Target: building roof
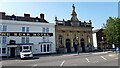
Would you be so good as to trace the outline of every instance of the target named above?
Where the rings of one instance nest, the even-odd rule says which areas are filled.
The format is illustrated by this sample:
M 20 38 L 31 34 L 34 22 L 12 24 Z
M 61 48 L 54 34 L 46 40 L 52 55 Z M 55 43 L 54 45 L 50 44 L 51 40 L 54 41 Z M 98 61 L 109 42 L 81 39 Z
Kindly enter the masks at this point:
M 15 16 L 14 14 L 10 16 L 11 15 L 6 15 L 5 12 L 0 12 L 0 19 L 5 20 L 11 20 L 22 21 L 35 22 L 42 22 L 47 23 L 49 22 L 44 19 L 44 14 L 40 14 L 40 18 L 36 17 L 30 17 L 30 14 L 24 14 L 24 16 Z

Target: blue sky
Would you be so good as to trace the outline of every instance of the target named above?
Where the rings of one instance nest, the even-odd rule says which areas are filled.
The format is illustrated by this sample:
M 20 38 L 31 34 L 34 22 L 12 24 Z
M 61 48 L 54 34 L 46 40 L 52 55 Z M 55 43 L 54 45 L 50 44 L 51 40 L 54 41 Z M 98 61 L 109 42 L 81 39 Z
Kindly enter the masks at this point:
M 44 13 L 45 15 L 45 19 L 51 23 L 55 23 L 54 19 L 56 15 L 58 19 L 63 20 L 63 19 L 68 20 L 71 18 L 72 8 L 72 4 L 74 4 L 76 8 L 77 16 L 80 21 L 87 21 L 92 20 L 93 23 L 92 24 L 94 28 L 94 29 L 101 28 L 104 22 L 105 24 L 106 22 L 106 20 L 110 17 L 108 16 L 114 17 L 118 17 L 118 2 L 7 2 L 9 3 L 5 2 L 4 3 L 0 3 L 0 12 L 4 12 L 7 14 L 5 15 L 10 15 L 14 14 L 18 16 L 24 16 L 24 13 L 29 13 L 31 17 L 35 17 L 38 16 L 39 18 L 40 14 L 40 13 Z

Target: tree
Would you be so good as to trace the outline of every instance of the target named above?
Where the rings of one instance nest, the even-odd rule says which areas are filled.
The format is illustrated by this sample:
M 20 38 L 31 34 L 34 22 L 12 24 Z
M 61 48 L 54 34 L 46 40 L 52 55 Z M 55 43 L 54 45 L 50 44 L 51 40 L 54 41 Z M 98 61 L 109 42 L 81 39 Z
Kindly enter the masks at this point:
M 103 31 L 106 37 L 107 42 L 111 44 L 115 44 L 115 45 L 120 47 L 120 18 L 115 18 L 109 17 L 109 18 L 104 26 L 105 30 L 104 28 L 104 31 Z

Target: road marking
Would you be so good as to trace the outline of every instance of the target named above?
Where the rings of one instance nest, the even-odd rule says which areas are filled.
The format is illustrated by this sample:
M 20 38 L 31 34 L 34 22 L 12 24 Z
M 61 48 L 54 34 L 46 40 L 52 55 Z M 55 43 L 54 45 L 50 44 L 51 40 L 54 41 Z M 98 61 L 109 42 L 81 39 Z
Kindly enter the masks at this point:
M 63 66 L 63 65 L 65 61 L 65 60 L 59 65 L 62 66 Z
M 105 57 L 101 56 L 102 59 L 107 60 Z
M 88 61 L 86 62 L 90 62 L 88 58 L 84 58 Z
M 31 67 L 32 68 L 36 66 L 38 65 L 36 64 Z

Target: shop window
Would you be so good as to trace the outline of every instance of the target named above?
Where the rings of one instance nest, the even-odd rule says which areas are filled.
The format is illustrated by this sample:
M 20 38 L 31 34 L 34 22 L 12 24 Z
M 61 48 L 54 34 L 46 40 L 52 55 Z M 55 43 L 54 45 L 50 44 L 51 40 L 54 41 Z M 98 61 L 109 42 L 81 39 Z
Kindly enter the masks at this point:
M 5 54 L 6 52 L 6 48 L 2 48 L 2 53 Z

